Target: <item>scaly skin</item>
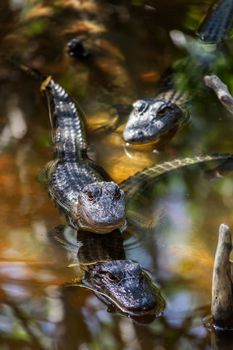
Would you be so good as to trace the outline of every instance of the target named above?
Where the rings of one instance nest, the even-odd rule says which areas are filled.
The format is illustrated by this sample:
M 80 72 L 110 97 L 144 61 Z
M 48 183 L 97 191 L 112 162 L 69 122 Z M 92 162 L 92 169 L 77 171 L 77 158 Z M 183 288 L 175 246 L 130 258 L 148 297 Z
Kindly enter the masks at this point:
M 76 267 L 78 277 L 68 285 L 76 285 L 84 287 L 94 291 L 101 300 L 116 311 L 128 316 L 135 317 L 142 317 L 148 315 L 155 317 L 160 316 L 163 311 L 165 306 L 165 302 L 158 287 L 153 282 L 150 276 L 142 267 L 139 263 L 126 259 L 123 244 L 123 239 L 117 230 L 106 235 L 98 236 L 92 233 L 79 231 L 77 234 L 77 246 L 76 250 L 65 243 L 68 250 L 72 250 L 76 257 L 77 263 L 70 266 Z M 60 232 L 59 231 L 53 236 L 61 242 Z
M 41 89 L 45 92 L 52 110 L 51 120 L 53 128 L 53 137 L 56 153 L 56 160 L 47 166 L 48 189 L 53 201 L 63 210 L 69 220 L 71 225 L 77 229 L 86 230 L 97 233 L 106 233 L 118 228 L 124 227 L 125 223 L 125 205 L 124 194 L 117 184 L 113 182 L 106 173 L 87 158 L 87 145 L 85 129 L 74 103 L 62 87 L 55 83 L 51 78 L 47 78 L 41 85 Z
M 137 100 L 133 105 L 133 109 L 129 116 L 127 123 L 123 132 L 124 141 L 131 144 L 140 144 L 159 143 L 167 135 L 173 131 L 175 132 L 188 118 L 188 112 L 183 103 L 179 103 L 177 99 L 171 98 L 171 90 L 166 94 L 160 95 L 156 98 L 152 99 L 145 99 Z
M 150 185 L 159 180 L 161 176 L 162 176 L 172 171 L 185 167 L 213 161 L 220 161 L 220 164 L 224 164 L 228 161 L 228 165 L 233 158 L 232 154 L 222 154 L 204 155 L 197 156 L 190 158 L 185 158 L 177 159 L 152 166 L 143 170 L 128 178 L 120 183 L 120 187 L 124 190 L 126 197 L 126 201 L 129 200 L 145 190 L 145 187 Z
M 186 91 L 179 93 L 176 88 L 173 78 L 169 88 L 163 93 L 152 99 L 141 99 L 133 103 L 133 109 L 129 116 L 123 132 L 123 137 L 125 142 L 138 145 L 143 144 L 160 143 L 164 139 L 166 135 L 170 135 L 172 131 L 174 135 L 176 131 L 187 119 L 188 113 L 186 105 L 189 98 Z M 215 52 L 219 45 L 216 45 L 224 39 L 233 21 L 233 4 L 232 0 L 220 0 L 213 6 L 207 15 L 203 23 L 198 31 L 199 37 L 203 42 L 203 49 L 207 54 L 200 55 L 198 64 L 196 68 L 193 66 L 189 67 L 190 62 L 187 58 L 186 64 L 189 68 L 186 73 L 192 75 L 193 68 L 197 71 L 197 76 L 203 75 L 210 66 L 216 55 L 210 55 L 209 60 L 205 61 L 208 54 L 208 43 L 216 44 Z M 207 49 L 205 51 L 205 45 Z

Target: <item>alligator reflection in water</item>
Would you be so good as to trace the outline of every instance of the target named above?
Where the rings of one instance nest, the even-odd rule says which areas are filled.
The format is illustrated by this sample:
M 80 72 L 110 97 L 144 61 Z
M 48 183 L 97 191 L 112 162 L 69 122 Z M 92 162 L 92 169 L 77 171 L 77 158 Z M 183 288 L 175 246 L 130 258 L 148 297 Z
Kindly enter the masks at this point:
M 139 322 L 149 322 L 162 315 L 165 306 L 165 302 L 161 294 L 159 289 L 152 280 L 148 272 L 138 263 L 126 258 L 123 243 L 123 236 L 116 230 L 103 236 L 98 236 L 90 232 L 78 231 L 76 243 L 72 243 L 67 240 L 70 232 L 73 237 L 73 231 L 68 227 L 59 227 L 50 232 L 50 237 L 60 243 L 71 253 L 74 260 L 70 267 L 74 267 L 76 276 L 74 280 L 67 285 L 74 286 L 84 287 L 93 291 L 97 296 L 101 300 L 108 306 L 108 311 L 113 312 L 118 312 L 124 315 L 129 316 Z

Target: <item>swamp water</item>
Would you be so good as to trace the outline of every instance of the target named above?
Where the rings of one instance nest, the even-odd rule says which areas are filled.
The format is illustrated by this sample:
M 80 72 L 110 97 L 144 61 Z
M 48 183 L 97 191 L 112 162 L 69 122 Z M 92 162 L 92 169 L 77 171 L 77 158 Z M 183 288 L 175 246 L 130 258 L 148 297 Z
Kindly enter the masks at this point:
M 190 167 L 172 172 L 155 183 L 150 192 L 145 189 L 144 195 L 130 201 L 130 215 L 135 226 L 125 241 L 125 250 L 127 258 L 137 261 L 150 272 L 166 301 L 165 315 L 147 324 L 141 324 L 117 313 L 107 312 L 107 308 L 91 291 L 77 287 L 65 287 L 75 276 L 75 268 L 68 267 L 69 261 L 66 250 L 55 247 L 48 234 L 54 227 L 64 222 L 43 188 L 37 180 L 37 174 L 52 157 L 53 152 L 47 107 L 44 97 L 39 92 L 38 84 L 2 59 L 0 67 L 0 165 L 1 201 L 0 220 L 0 349 L 122 349 L 129 350 L 151 349 L 155 350 L 192 349 L 233 349 L 233 341 L 228 333 L 218 339 L 203 326 L 203 318 L 210 313 L 211 282 L 213 262 L 219 224 L 225 222 L 233 231 L 233 189 L 232 174 L 217 180 L 214 165 Z M 95 133 L 96 128 L 112 121 L 116 111 L 113 106 L 128 104 L 141 97 L 154 97 L 156 85 L 162 73 L 178 59 L 185 57 L 186 53 L 175 47 L 170 38 L 169 31 L 177 29 L 189 34 L 194 33 L 211 2 L 206 0 L 142 1 L 118 1 L 64 0 L 44 1 L 2 0 L 0 5 L 1 55 L 18 57 L 47 74 L 51 74 L 79 103 L 85 112 L 90 136 L 90 143 L 98 163 L 105 168 L 114 179 L 119 182 L 145 167 L 162 161 L 205 153 L 232 152 L 233 120 L 211 92 L 205 91 L 203 96 L 193 104 L 191 120 L 159 153 L 152 153 L 148 150 L 126 148 L 122 140 L 122 126 L 112 132 Z M 92 57 L 88 60 L 82 59 L 76 61 L 68 57 L 66 50 L 66 42 L 76 36 L 81 37 Z M 232 41 L 227 41 L 229 60 L 220 62 L 221 77 L 233 88 Z

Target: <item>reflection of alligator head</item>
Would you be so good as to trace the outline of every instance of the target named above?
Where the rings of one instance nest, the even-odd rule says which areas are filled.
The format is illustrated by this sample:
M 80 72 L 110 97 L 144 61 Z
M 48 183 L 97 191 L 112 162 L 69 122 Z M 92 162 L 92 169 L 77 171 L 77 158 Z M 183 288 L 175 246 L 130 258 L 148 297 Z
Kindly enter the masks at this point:
M 165 302 L 160 293 L 160 291 L 151 279 L 150 275 L 143 269 L 139 263 L 126 259 L 123 244 L 122 236 L 117 230 L 103 236 L 98 236 L 92 233 L 79 231 L 77 234 L 77 264 L 74 264 L 77 268 L 79 272 L 74 284 L 83 287 L 87 288 L 95 292 L 98 297 L 106 304 L 111 311 L 116 311 L 136 319 L 142 321 L 143 317 L 150 319 L 160 316 L 163 311 L 165 306 Z

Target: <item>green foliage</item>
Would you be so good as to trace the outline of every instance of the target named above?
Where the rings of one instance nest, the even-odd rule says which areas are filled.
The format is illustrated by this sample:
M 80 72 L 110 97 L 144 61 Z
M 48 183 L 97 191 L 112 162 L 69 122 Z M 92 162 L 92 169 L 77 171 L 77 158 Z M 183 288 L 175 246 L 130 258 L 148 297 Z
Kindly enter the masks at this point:
M 32 36 L 36 36 L 40 34 L 44 31 L 45 27 L 45 25 L 44 20 L 40 19 L 37 19 L 29 23 L 27 27 L 28 33 Z

